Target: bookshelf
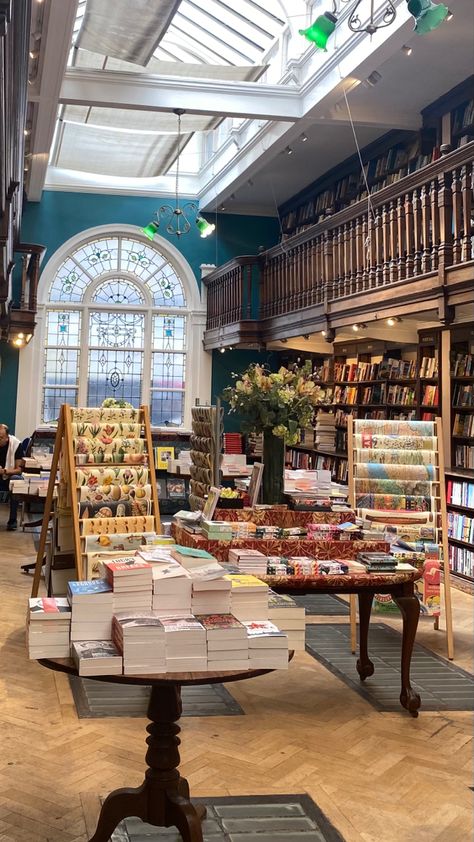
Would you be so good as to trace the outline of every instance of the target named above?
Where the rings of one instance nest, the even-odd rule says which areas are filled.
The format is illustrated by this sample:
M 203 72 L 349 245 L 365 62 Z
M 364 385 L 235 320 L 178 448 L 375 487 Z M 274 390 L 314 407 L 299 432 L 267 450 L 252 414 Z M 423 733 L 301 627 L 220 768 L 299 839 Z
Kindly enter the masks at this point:
M 439 385 L 441 381 L 441 355 L 440 351 L 441 331 L 435 330 L 419 331 L 418 358 L 418 390 L 417 403 L 418 419 L 425 421 L 433 421 L 440 413 L 440 394 Z
M 451 424 L 452 440 L 451 463 L 452 467 L 474 471 L 474 327 L 460 327 L 451 328 L 450 370 L 451 394 Z
M 474 589 L 474 470 L 455 468 L 447 468 L 446 473 L 446 491 L 448 519 L 449 566 L 451 572 L 458 584 L 463 585 L 472 593 Z

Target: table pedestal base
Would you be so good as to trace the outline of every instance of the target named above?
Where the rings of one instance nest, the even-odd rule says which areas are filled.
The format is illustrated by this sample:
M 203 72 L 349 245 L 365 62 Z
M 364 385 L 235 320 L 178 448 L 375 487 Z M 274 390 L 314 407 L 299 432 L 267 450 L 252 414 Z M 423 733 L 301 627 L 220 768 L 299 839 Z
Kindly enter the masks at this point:
M 187 781 L 180 776 L 178 768 L 180 760 L 178 747 L 180 743 L 178 721 L 182 712 L 180 686 L 176 683 L 153 684 L 147 717 L 152 721 L 147 728 L 148 733 L 146 761 L 148 765 L 144 783 L 136 789 L 125 788 L 114 791 L 106 799 L 102 807 L 96 831 L 88 842 L 108 842 L 117 825 L 125 818 L 135 816 L 152 825 L 159 827 L 177 826 L 184 842 L 203 842 L 201 822 L 205 816 L 205 807 L 194 807 L 189 799 L 189 787 Z

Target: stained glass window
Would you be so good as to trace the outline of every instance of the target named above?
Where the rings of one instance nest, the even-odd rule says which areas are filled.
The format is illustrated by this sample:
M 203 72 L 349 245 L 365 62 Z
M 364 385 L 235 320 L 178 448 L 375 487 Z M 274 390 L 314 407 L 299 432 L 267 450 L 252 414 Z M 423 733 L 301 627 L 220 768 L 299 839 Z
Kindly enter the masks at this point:
M 104 236 L 82 244 L 63 261 L 51 285 L 47 312 L 43 384 L 42 420 L 46 422 L 57 417 L 62 403 L 98 405 L 107 397 L 123 398 L 138 407 L 142 402 L 150 403 L 152 424 L 178 426 L 183 424 L 186 375 L 186 315 L 175 312 L 177 308 L 187 308 L 184 288 L 175 268 L 163 254 L 151 244 L 144 244 L 129 237 Z

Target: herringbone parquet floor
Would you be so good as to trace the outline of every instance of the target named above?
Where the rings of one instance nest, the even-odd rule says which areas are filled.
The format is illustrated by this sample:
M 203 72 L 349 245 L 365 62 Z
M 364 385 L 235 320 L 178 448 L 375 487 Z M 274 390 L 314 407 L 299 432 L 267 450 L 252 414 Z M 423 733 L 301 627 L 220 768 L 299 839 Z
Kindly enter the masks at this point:
M 245 717 L 189 718 L 182 720 L 181 772 L 188 778 L 193 795 L 234 795 L 308 792 L 349 842 L 465 842 L 472 837 L 471 805 L 472 723 L 469 713 L 423 713 L 416 720 L 403 713 L 379 713 L 305 653 L 298 654 L 287 673 L 278 672 L 229 686 L 246 713 Z M 144 721 L 136 719 L 77 720 L 67 679 L 26 660 L 23 626 L 31 579 L 19 573 L 19 563 L 35 558 L 31 534 L 0 532 L 0 570 L 2 609 L 0 615 L 0 842 L 86 842 L 95 827 L 99 797 L 117 786 L 141 784 L 144 768 Z M 456 663 L 471 670 L 472 597 L 455 591 L 453 596 L 456 631 Z M 444 636 L 423 622 L 417 639 L 444 654 Z

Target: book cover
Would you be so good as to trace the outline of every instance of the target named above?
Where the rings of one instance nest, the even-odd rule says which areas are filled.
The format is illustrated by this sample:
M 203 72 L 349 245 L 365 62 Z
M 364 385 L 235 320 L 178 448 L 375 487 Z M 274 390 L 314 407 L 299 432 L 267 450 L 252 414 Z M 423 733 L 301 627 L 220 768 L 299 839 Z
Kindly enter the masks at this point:
M 198 615 L 196 618 L 204 627 L 208 631 L 216 631 L 234 629 L 244 630 L 244 625 L 231 614 L 212 614 L 208 615 Z
M 280 637 L 285 638 L 286 634 L 279 629 L 275 624 L 267 620 L 262 620 L 258 621 L 252 620 L 254 621 L 243 621 L 243 625 L 246 627 L 248 636 L 249 638 L 272 637 Z
M 156 447 L 156 469 L 167 470 L 169 465 L 169 460 L 174 460 L 175 456 L 175 447 Z
M 105 640 L 101 641 L 76 641 L 72 643 L 73 652 L 78 659 L 88 660 L 102 658 L 117 658 L 121 660 L 121 656 L 117 648 L 111 640 Z
M 225 578 L 231 581 L 232 589 L 240 590 L 239 589 L 246 590 L 263 591 L 268 590 L 268 586 L 267 584 L 251 574 L 226 574 Z
M 188 558 L 194 558 L 207 559 L 215 561 L 217 560 L 208 552 L 204 550 L 196 548 L 192 548 L 179 545 L 175 545 L 171 550 L 172 557 L 182 556 Z
M 151 569 L 151 565 L 149 563 L 134 556 L 135 557 L 128 557 L 114 561 L 106 561 L 105 564 L 106 569 L 112 574 L 120 573 L 126 571 L 132 571 L 147 570 Z
M 70 617 L 71 613 L 71 608 L 67 599 L 58 597 L 56 598 L 37 597 L 29 599 L 29 609 L 30 619 L 57 619 Z
M 200 631 L 204 630 L 202 623 L 195 617 L 191 615 L 183 617 L 162 617 L 161 622 L 166 632 Z
M 108 583 L 106 579 L 99 578 L 94 580 L 82 581 L 68 581 L 68 593 L 72 596 L 70 597 L 107 593 L 112 593 L 112 586 Z

